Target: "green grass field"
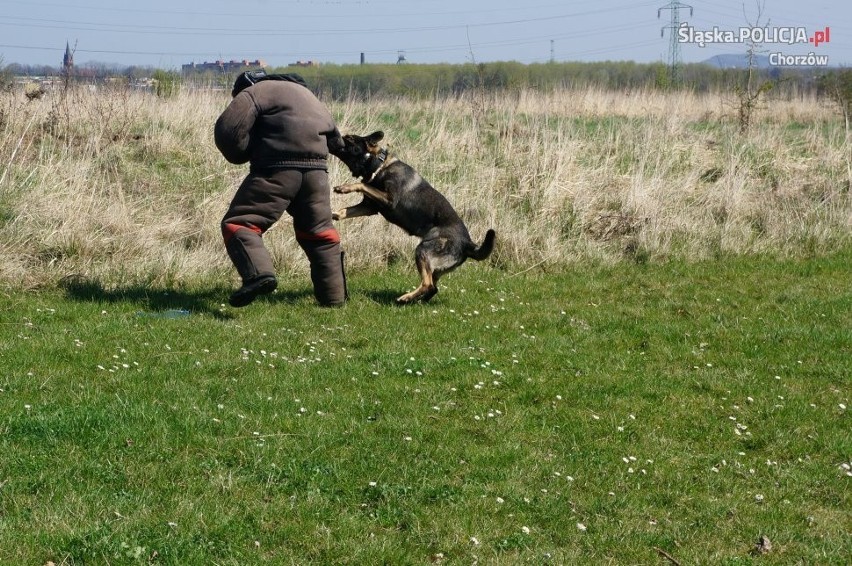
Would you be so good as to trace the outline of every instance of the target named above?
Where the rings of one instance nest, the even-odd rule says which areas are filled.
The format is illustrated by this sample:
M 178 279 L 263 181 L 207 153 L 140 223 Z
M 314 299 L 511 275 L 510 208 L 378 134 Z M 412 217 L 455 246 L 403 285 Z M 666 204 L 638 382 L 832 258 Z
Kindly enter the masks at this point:
M 473 564 L 848 564 L 852 548 L 850 357 L 852 350 L 852 251 L 812 259 L 764 260 L 756 257 L 604 267 L 583 264 L 550 273 L 511 273 L 471 263 L 452 274 L 431 304 L 397 308 L 392 299 L 416 282 L 410 267 L 350 272 L 350 303 L 337 311 L 315 307 L 307 278 L 284 279 L 278 292 L 241 311 L 223 307 L 230 282 L 163 289 L 139 287 L 104 289 L 91 282 L 71 281 L 61 290 L 5 291 L 0 315 L 0 564 Z M 763 553 L 755 546 L 762 535 L 772 543 Z M 188 316 L 173 316 L 169 309 L 188 309 Z

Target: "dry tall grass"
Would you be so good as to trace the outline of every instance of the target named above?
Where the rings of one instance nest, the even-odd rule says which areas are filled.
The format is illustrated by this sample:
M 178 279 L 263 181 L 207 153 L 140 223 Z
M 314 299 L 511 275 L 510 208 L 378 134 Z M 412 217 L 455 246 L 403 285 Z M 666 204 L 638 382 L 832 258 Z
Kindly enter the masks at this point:
M 609 262 L 718 257 L 728 254 L 796 255 L 822 253 L 847 244 L 852 226 L 852 146 L 834 109 L 817 100 L 769 101 L 749 135 L 739 135 L 725 96 L 676 93 L 583 91 L 468 96 L 421 101 L 402 99 L 353 100 L 331 105 L 342 130 L 362 133 L 382 128 L 393 151 L 415 167 L 454 203 L 478 241 L 489 226 L 498 231 L 498 247 L 492 261 L 511 271 L 562 266 L 586 259 Z M 29 100 L 23 93 L 0 94 L 0 281 L 9 286 L 51 284 L 63 277 L 80 274 L 113 284 L 146 283 L 174 284 L 206 277 L 235 278 L 220 241 L 219 220 L 246 169 L 226 164 L 212 142 L 212 124 L 229 100 L 223 92 L 185 92 L 167 100 L 119 89 L 109 92 L 80 89 Z M 379 218 L 343 220 L 339 225 L 351 269 L 380 266 L 398 259 L 409 261 L 415 242 Z M 286 217 L 266 237 L 282 273 L 307 269 Z M 345 182 L 349 175 L 332 159 L 332 182 Z M 355 196 L 332 196 L 334 208 L 354 203 Z

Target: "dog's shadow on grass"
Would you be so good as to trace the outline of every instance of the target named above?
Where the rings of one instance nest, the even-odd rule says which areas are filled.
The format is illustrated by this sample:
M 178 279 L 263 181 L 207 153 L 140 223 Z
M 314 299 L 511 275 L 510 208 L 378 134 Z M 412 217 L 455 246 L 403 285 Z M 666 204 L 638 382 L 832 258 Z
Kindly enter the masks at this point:
M 394 306 L 409 306 L 402 303 L 398 303 L 397 298 L 401 295 L 397 290 L 389 289 L 384 289 L 380 290 L 367 290 L 360 292 L 374 302 L 380 304 Z M 426 304 L 424 303 L 415 303 L 418 304 Z

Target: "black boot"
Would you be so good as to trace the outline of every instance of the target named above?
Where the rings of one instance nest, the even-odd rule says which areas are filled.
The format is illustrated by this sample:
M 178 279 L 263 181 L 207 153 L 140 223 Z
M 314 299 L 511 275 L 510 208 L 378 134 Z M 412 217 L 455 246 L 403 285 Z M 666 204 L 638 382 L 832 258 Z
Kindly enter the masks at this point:
M 260 255 L 261 263 L 270 265 L 262 273 L 255 264 L 247 250 L 247 246 L 239 236 L 242 234 L 237 233 L 226 242 L 226 249 L 231 260 L 243 280 L 243 286 L 233 293 L 229 299 L 229 304 L 234 307 L 243 307 L 253 302 L 257 296 L 272 293 L 277 287 L 277 279 L 271 271 L 271 260 L 268 260 L 268 254 L 260 241 L 254 242 L 255 246 L 260 248 L 255 255 Z
M 243 284 L 241 288 L 234 292 L 229 299 L 229 304 L 233 307 L 237 308 L 246 306 L 254 301 L 257 296 L 273 293 L 277 287 L 277 280 L 275 276 L 269 275 L 264 276 L 260 276 Z

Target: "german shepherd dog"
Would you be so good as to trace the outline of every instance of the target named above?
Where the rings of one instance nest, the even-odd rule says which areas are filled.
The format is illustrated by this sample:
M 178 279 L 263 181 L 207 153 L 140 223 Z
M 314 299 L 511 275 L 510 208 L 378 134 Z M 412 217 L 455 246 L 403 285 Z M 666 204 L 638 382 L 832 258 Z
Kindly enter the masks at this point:
M 411 235 L 422 238 L 415 251 L 415 261 L 422 281 L 418 288 L 397 298 L 397 304 L 406 304 L 421 300 L 427 302 L 438 292 L 437 281 L 444 274 L 458 267 L 468 259 L 483 260 L 489 256 L 494 246 L 495 231 L 489 228 L 480 247 L 473 242 L 465 225 L 448 200 L 417 173 L 412 167 L 388 153 L 379 143 L 385 136 L 381 130 L 365 136 L 345 135 L 343 149 L 335 152 L 356 178 L 360 177 L 362 181 L 334 187 L 334 192 L 342 194 L 361 192 L 365 197 L 359 204 L 342 209 L 333 213 L 334 220 L 379 214 Z

